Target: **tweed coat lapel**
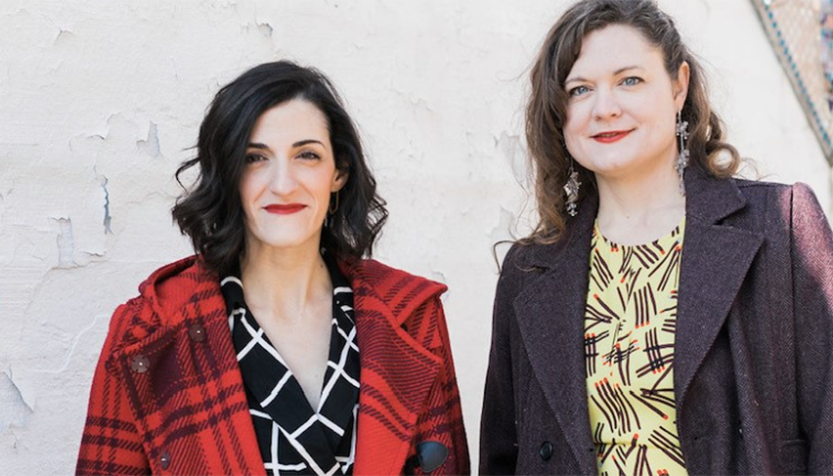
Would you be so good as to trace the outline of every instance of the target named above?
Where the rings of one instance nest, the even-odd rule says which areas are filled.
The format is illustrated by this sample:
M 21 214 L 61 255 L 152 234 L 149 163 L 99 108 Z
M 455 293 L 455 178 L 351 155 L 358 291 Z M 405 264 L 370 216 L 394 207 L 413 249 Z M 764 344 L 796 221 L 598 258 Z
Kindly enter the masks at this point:
M 588 417 L 583 346 L 583 324 L 586 301 L 592 229 L 598 206 L 598 198 L 591 194 L 581 202 L 577 218 L 561 242 L 550 246 L 533 246 L 519 264 L 539 273 L 530 279 L 514 302 L 520 333 L 534 373 L 582 471 L 589 475 L 596 472 L 595 460 L 589 448 L 593 447 Z M 744 208 L 745 202 L 734 180 L 717 180 L 693 165 L 686 171 L 687 217 L 681 266 L 674 382 L 678 413 L 682 415 L 687 391 L 699 367 L 715 340 L 739 291 L 745 276 L 763 241 L 763 236 L 723 224 L 721 220 Z
M 369 274 L 363 265 L 352 266 L 342 263 L 342 270 L 353 285 L 358 346 L 360 350 L 361 369 L 355 474 L 395 475 L 401 473 L 412 443 L 418 417 L 443 362 L 402 328 L 403 321 L 428 299 L 445 291 L 445 286 L 425 280 L 379 275 L 378 270 Z
M 719 180 L 711 178 L 698 167 L 691 167 L 686 171 L 687 217 L 681 263 L 674 373 L 674 386 L 678 414 L 682 416 L 686 401 L 686 393 L 697 371 L 716 338 L 728 315 L 752 262 L 764 240 L 763 235 L 736 228 L 720 222 L 725 218 L 743 209 L 746 203 L 734 180 Z
M 564 435 L 584 475 L 597 472 L 592 443 L 586 391 L 583 347 L 584 321 L 592 230 L 597 208 L 597 198 L 591 194 L 579 206 L 578 214 L 567 235 L 555 245 L 533 247 L 527 260 L 519 265 L 530 268 L 533 276 L 514 301 L 514 305 L 522 339 L 534 373 Z

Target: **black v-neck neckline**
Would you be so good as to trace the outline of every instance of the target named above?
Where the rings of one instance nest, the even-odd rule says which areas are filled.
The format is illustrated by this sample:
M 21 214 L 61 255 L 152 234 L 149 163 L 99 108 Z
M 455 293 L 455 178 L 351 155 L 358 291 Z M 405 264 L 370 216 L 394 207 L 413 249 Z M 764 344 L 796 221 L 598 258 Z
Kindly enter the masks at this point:
M 324 258 L 333 284 L 332 321 L 327 361 L 317 409 L 313 409 L 300 384 L 245 304 L 242 281 L 233 275 L 222 280 L 221 287 L 229 311 L 233 342 L 252 410 L 265 413 L 276 423 L 284 437 L 292 441 L 296 451 L 308 454 L 304 458 L 310 466 L 314 464 L 326 474 L 337 464 L 336 453 L 344 437 L 353 438 L 354 414 L 359 392 L 360 364 L 355 335 L 356 330 L 353 312 L 352 291 L 332 258 L 324 252 Z

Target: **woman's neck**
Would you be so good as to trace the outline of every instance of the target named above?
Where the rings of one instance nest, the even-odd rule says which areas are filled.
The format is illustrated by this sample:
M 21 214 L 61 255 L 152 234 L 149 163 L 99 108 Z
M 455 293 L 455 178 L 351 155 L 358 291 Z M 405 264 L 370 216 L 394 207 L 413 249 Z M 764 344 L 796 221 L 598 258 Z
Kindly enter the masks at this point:
M 662 237 L 676 227 L 685 215 L 685 197 L 681 195 L 679 178 L 672 167 L 660 167 L 653 171 L 628 177 L 608 178 L 597 176 L 597 181 L 599 192 L 599 209 L 597 217 L 600 230 L 604 236 L 610 240 L 623 245 L 631 245 L 648 243 Z
M 315 246 L 306 246 L 289 250 L 272 248 L 265 246 L 248 246 L 244 257 L 241 261 L 241 279 L 244 285 L 246 303 L 251 309 L 265 311 L 279 319 L 302 319 L 310 305 L 320 300 L 331 298 L 332 283 L 325 263 L 315 242 Z

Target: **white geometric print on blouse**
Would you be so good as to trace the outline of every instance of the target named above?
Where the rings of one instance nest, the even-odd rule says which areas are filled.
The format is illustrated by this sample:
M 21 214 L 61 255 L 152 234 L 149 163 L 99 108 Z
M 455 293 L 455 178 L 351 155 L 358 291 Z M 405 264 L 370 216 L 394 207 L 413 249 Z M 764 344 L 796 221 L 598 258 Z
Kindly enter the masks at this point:
M 232 275 L 221 280 L 221 287 L 229 312 L 229 323 L 234 343 L 265 468 L 270 475 L 288 475 L 309 474 L 320 475 L 351 474 L 355 458 L 356 423 L 360 374 L 359 349 L 356 343 L 356 330 L 353 313 L 353 295 L 348 283 L 326 258 L 333 285 L 332 328 L 327 367 L 318 408 L 313 410 L 302 389 L 278 351 L 271 343 L 245 305 L 242 282 Z

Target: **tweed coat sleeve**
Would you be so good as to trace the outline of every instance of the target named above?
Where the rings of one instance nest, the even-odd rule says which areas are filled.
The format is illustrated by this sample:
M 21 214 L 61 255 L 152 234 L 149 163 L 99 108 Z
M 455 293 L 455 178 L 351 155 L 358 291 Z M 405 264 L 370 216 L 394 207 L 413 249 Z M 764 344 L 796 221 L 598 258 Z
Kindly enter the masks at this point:
M 806 441 L 791 442 L 798 446 L 807 446 L 807 469 L 809 474 L 833 474 L 833 234 L 823 212 L 811 190 L 805 184 L 796 184 L 793 188 L 791 226 L 793 277 L 793 301 L 795 321 L 798 404 L 801 428 Z
M 83 433 L 75 474 L 84 475 L 131 475 L 150 474 L 151 470 L 138 432 L 133 422 L 125 386 L 119 382 L 107 369 L 107 362 L 124 334 L 131 317 L 142 310 L 143 303 L 142 299 L 135 299 L 122 305 L 115 311 L 105 343 L 95 370 L 90 396 L 88 414 Z
M 493 322 L 491 346 L 485 387 L 481 421 L 480 446 L 480 474 L 489 475 L 515 474 L 518 453 L 515 411 L 515 396 L 510 335 L 510 327 L 515 318 L 513 304 L 517 291 L 516 260 L 518 245 L 514 245 L 505 258 L 497 287 L 493 311 Z
M 462 475 L 470 475 L 470 464 L 459 394 L 456 379 L 450 341 L 443 309 L 439 297 L 435 297 L 422 305 L 414 314 L 419 319 L 419 315 L 436 316 L 436 330 L 428 346 L 441 358 L 442 362 L 438 377 L 430 390 L 427 405 L 418 417 L 416 424 L 415 441 L 435 441 L 441 443 L 450 451 L 443 465 L 429 474 Z M 418 325 L 428 332 L 430 327 Z M 408 327 L 414 329 L 415 321 Z

